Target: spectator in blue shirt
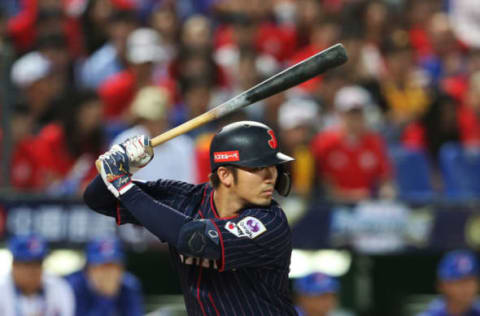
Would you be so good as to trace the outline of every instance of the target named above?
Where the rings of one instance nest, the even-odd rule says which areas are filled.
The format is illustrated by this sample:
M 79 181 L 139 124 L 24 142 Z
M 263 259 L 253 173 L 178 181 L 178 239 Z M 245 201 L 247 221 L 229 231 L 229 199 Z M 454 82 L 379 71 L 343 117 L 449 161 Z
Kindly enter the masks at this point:
M 85 268 L 66 277 L 73 289 L 76 302 L 76 316 L 139 316 L 144 314 L 140 284 L 137 278 L 124 270 L 124 253 L 122 249 L 120 241 L 116 239 L 103 238 L 91 241 L 87 246 L 86 251 L 87 263 Z
M 478 290 L 478 263 L 474 253 L 466 250 L 458 250 L 447 253 L 440 262 L 437 271 L 438 285 L 438 289 L 442 296 L 438 299 L 432 302 L 424 313 L 419 316 L 476 316 L 480 315 L 480 302 L 476 298 Z

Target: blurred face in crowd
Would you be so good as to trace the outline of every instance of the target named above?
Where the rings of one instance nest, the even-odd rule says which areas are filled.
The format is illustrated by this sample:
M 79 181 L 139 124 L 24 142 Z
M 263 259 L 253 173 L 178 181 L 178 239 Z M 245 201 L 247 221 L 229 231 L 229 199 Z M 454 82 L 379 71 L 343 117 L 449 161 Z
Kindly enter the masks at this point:
M 300 145 L 305 145 L 309 143 L 311 132 L 311 128 L 306 124 L 302 124 L 288 129 L 282 130 L 282 136 L 281 138 L 285 147 L 289 151 Z
M 211 30 L 210 23 L 208 19 L 202 16 L 193 16 L 186 21 L 182 33 L 182 40 L 185 46 L 191 48 L 197 48 L 201 49 L 208 48 L 211 43 Z
M 114 296 L 118 293 L 120 289 L 124 271 L 124 267 L 120 263 L 108 263 L 93 265 L 89 265 L 87 268 L 87 275 L 89 280 L 96 291 L 103 295 L 108 296 Z
M 400 80 L 407 78 L 409 71 L 412 67 L 412 54 L 410 49 L 403 49 L 392 53 L 386 58 L 388 70 L 393 79 Z
M 49 75 L 30 84 L 25 90 L 29 107 L 31 112 L 34 116 L 38 116 L 42 114 L 49 108 L 51 99 L 60 92 L 62 88 L 62 84 L 57 76 L 53 75 Z
M 82 105 L 80 109 L 77 114 L 77 118 L 78 126 L 80 130 L 82 135 L 87 135 L 95 131 L 101 126 L 102 122 L 102 103 L 98 100 L 91 100 Z
M 373 28 L 377 29 L 383 27 L 387 18 L 387 9 L 384 3 L 378 1 L 374 1 L 369 4 L 366 10 L 365 17 L 365 23 L 367 24 L 367 28 L 371 29 Z
M 326 293 L 321 295 L 303 296 L 299 297 L 299 305 L 304 311 L 306 316 L 325 316 L 336 307 L 337 303 L 337 298 L 336 294 L 332 293 Z
M 357 136 L 362 134 L 366 131 L 366 127 L 363 109 L 361 108 L 357 108 L 341 113 L 342 117 L 345 130 L 346 130 L 347 134 L 352 135 L 357 135 Z
M 448 305 L 451 305 L 455 307 L 455 309 L 464 310 L 470 307 L 474 301 L 478 291 L 478 279 L 474 276 L 452 281 L 441 281 L 439 284 L 439 291 L 444 295 Z
M 144 62 L 146 63 L 132 64 L 131 63 L 131 68 L 133 72 L 135 75 L 136 81 L 138 86 L 150 85 L 152 82 L 153 73 L 154 69 L 154 63 L 152 62 Z
M 112 13 L 113 9 L 112 5 L 111 0 L 93 0 L 93 6 L 90 12 L 90 18 L 96 26 L 102 27 L 107 24 L 107 22 L 109 18 Z
M 136 24 L 132 21 L 125 21 L 117 21 L 113 23 L 107 24 L 109 27 L 108 31 L 110 40 L 113 44 L 121 56 L 125 56 L 126 46 L 126 42 L 129 35 L 136 27 Z
M 166 8 L 159 8 L 153 12 L 150 19 L 150 23 L 151 27 L 157 30 L 161 34 L 163 39 L 167 41 L 175 38 L 177 32 L 178 26 L 177 16 L 173 10 Z
M 14 261 L 12 268 L 12 275 L 16 286 L 21 290 L 23 294 L 27 295 L 31 295 L 37 293 L 41 289 L 42 281 L 42 261 L 24 262 L 18 261 Z
M 195 117 L 207 111 L 208 107 L 210 103 L 211 92 L 209 87 L 205 85 L 195 85 L 188 89 L 185 93 L 184 99 L 190 114 L 190 117 Z

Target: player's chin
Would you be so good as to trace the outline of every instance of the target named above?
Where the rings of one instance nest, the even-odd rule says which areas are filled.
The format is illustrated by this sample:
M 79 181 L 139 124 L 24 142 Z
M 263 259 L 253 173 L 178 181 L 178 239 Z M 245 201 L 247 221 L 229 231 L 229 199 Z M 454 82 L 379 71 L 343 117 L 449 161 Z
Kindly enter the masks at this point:
M 262 206 L 267 206 L 271 204 L 272 200 L 272 196 L 260 196 L 262 197 L 258 197 L 255 202 L 256 202 L 255 204 Z

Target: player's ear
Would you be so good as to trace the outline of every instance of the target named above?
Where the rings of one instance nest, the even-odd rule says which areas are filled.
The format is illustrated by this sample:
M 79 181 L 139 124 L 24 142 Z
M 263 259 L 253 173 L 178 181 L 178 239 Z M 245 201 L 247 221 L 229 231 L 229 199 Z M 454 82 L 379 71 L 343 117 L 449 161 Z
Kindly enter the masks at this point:
M 234 176 L 233 171 L 231 168 L 223 167 L 225 166 L 220 166 L 217 170 L 218 180 L 219 178 L 220 183 L 227 187 L 231 187 L 234 182 Z

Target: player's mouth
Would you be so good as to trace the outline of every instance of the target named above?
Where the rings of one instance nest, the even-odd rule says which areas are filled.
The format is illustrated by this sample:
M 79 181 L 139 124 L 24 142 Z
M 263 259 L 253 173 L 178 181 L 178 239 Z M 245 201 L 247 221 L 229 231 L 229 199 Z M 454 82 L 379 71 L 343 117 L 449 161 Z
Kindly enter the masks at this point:
M 271 196 L 273 195 L 273 190 L 274 192 L 273 188 L 271 189 L 263 190 L 262 193 L 262 195 Z

